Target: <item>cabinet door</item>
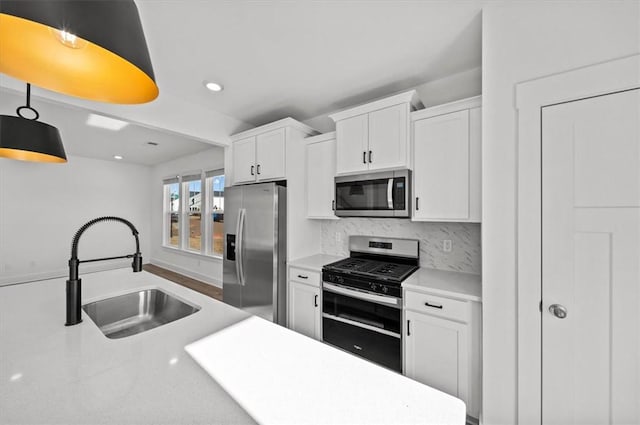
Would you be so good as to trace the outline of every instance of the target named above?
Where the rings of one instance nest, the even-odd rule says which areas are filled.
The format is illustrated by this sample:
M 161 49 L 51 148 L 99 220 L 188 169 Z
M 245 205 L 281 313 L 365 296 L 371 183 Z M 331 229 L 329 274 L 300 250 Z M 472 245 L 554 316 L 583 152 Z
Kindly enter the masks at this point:
M 285 129 L 281 128 L 256 136 L 256 176 L 258 181 L 267 180 L 283 179 L 286 177 L 285 166 Z
M 320 289 L 309 285 L 298 283 L 293 281 L 289 281 L 289 305 L 288 328 L 305 335 L 319 340 L 321 336 L 320 323 Z
M 336 218 L 333 208 L 334 204 L 334 184 L 335 166 L 336 140 L 332 139 L 321 142 L 308 144 L 306 147 L 306 174 L 307 218 Z
M 349 173 L 368 170 L 368 114 L 361 115 L 337 121 L 336 126 L 336 136 L 337 140 L 336 151 L 336 174 Z
M 249 138 L 238 140 L 233 143 L 233 168 L 234 184 L 251 182 L 255 181 L 255 169 L 256 137 L 249 137 Z
M 467 334 L 467 325 L 452 321 L 410 311 L 406 311 L 407 329 L 405 341 L 405 367 L 406 375 L 411 378 L 468 402 L 469 370 L 469 354 Z
M 414 122 L 414 149 L 415 161 L 413 173 L 415 198 L 413 203 L 414 215 L 414 220 L 453 221 L 470 221 L 470 179 L 469 174 L 470 156 L 469 133 L 469 110 L 464 110 Z
M 408 157 L 407 153 L 408 145 L 408 104 L 400 104 L 369 113 L 369 144 L 368 148 L 371 153 L 371 158 L 367 155 L 370 170 L 374 170 L 395 167 L 407 167 L 408 163 Z

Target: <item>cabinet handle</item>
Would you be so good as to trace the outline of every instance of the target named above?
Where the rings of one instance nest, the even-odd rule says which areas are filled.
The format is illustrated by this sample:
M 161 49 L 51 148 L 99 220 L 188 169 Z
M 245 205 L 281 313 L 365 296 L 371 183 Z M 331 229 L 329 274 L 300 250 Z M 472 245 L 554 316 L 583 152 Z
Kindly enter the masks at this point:
M 314 297 L 314 306 L 317 307 L 318 307 L 318 297 L 317 293 Z
M 367 163 L 366 158 L 366 151 L 363 151 L 363 163 L 365 164 Z
M 250 173 L 253 177 L 255 175 L 254 172 L 254 167 L 253 164 L 250 168 Z
M 369 154 L 369 163 L 372 163 L 372 152 L 370 149 Z
M 425 302 L 425 306 L 438 309 L 443 309 L 443 305 L 441 304 L 432 304 L 428 302 Z
M 407 336 L 410 336 L 410 320 L 407 320 Z
M 336 209 L 335 207 L 335 200 L 333 200 L 332 203 L 332 210 L 336 211 L 334 210 Z
M 419 197 L 416 197 L 416 211 L 419 210 Z
M 303 279 L 308 279 L 308 277 L 309 276 L 305 275 L 298 274 L 297 277 Z
M 256 168 L 257 174 L 259 175 L 261 174 L 260 169 L 260 164 L 258 164 Z

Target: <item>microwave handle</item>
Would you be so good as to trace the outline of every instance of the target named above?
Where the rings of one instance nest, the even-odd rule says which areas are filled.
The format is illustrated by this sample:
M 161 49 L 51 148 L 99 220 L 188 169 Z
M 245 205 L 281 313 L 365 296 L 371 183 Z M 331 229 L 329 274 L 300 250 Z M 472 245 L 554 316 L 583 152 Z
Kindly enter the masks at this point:
M 393 198 L 394 178 L 390 178 L 388 181 L 387 192 L 387 196 L 388 208 L 392 211 L 394 207 Z

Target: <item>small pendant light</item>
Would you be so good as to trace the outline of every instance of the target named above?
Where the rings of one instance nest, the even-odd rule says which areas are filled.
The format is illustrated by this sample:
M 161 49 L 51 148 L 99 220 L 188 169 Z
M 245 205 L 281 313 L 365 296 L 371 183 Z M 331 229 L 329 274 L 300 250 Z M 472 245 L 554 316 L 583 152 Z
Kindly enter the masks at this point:
M 159 95 L 137 7 L 133 0 L 0 0 L 0 72 L 50 90 L 84 99 L 123 104 L 137 104 L 152 101 Z
M 0 156 L 12 159 L 25 161 L 44 162 L 65 163 L 67 160 L 58 129 L 48 124 L 37 121 L 39 114 L 35 109 L 30 106 L 30 84 L 27 84 L 26 105 L 16 109 L 17 116 L 0 115 Z M 34 114 L 34 118 L 27 118 L 23 114 L 27 109 Z

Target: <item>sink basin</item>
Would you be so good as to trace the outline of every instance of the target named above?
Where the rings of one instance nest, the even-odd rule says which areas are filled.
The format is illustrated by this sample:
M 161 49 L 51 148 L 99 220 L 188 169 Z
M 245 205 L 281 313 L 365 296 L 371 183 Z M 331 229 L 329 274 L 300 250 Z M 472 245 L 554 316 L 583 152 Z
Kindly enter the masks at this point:
M 159 289 L 148 289 L 113 297 L 83 305 L 83 309 L 107 338 L 116 339 L 137 334 L 149 330 L 185 317 L 197 312 L 200 308 L 187 303 Z

